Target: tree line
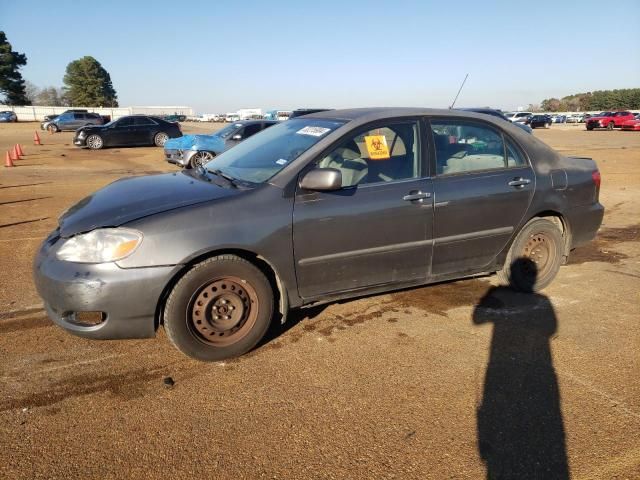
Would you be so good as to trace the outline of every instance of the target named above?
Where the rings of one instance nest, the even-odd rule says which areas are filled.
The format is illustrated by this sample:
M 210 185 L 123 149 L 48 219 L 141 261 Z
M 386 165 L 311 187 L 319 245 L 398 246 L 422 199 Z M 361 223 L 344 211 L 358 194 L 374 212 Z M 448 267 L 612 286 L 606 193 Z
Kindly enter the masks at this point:
M 112 84 L 109 74 L 96 59 L 90 56 L 85 56 L 71 62 L 67 65 L 63 81 L 64 86 L 60 89 L 52 86 L 40 89 L 30 82 L 24 80 L 19 69 L 27 64 L 27 58 L 25 54 L 14 51 L 4 32 L 0 30 L 0 92 L 3 96 L 2 103 L 9 105 L 86 106 L 118 107 L 117 94 Z
M 609 110 L 640 109 L 640 88 L 603 90 L 591 92 L 574 94 L 566 96 L 560 99 L 556 98 L 551 98 L 543 100 L 539 106 L 539 110 L 548 112 Z

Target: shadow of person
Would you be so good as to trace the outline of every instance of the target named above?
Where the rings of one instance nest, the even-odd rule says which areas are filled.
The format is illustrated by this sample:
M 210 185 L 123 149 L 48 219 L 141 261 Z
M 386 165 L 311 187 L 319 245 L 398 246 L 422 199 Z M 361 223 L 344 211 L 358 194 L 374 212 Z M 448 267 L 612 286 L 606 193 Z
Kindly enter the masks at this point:
M 557 319 L 549 299 L 540 293 L 520 293 L 506 287 L 493 287 L 488 290 L 474 310 L 473 321 L 475 325 L 493 323 L 493 333 L 481 404 L 477 411 L 477 429 L 479 453 L 487 469 L 487 479 L 569 479 L 569 472 L 565 444 L 565 434 L 560 406 L 559 389 L 550 351 L 550 340 L 557 330 Z M 536 266 L 530 259 L 520 258 L 514 262 L 514 267 L 527 272 L 531 283 L 520 287 L 525 290 L 532 292 L 537 274 Z

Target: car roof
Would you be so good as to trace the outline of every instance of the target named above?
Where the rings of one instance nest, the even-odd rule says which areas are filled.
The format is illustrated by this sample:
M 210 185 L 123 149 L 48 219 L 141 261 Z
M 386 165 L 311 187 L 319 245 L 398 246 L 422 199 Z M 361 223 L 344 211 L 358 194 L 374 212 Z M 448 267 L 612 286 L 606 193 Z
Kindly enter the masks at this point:
M 247 125 L 258 123 L 279 123 L 278 121 L 274 120 L 254 119 L 250 119 L 252 120 L 241 120 L 229 123 Z
M 396 117 L 432 116 L 445 117 L 465 117 L 485 120 L 487 115 L 471 111 L 467 111 L 455 109 L 444 109 L 401 107 L 376 107 L 372 108 L 364 108 L 342 109 L 333 110 L 305 115 L 305 119 L 315 118 L 320 119 L 348 121 L 357 121 L 361 123 Z

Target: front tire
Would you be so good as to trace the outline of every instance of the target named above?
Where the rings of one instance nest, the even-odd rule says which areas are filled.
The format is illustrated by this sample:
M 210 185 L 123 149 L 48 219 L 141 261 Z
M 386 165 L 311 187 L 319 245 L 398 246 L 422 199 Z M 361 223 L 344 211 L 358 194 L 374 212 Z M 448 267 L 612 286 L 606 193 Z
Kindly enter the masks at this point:
M 163 132 L 158 132 L 154 137 L 154 144 L 159 147 L 163 147 L 166 142 L 169 138 L 167 134 Z
M 517 235 L 507 255 L 503 269 L 497 273 L 500 281 L 510 285 L 514 290 L 526 292 L 538 291 L 549 285 L 556 276 L 562 263 L 564 252 L 564 241 L 562 233 L 558 226 L 550 220 L 543 218 L 534 218 L 527 223 Z
M 242 355 L 252 349 L 262 338 L 266 332 L 273 316 L 274 304 L 273 290 L 267 278 L 258 268 L 248 261 L 234 255 L 221 255 L 206 260 L 194 266 L 176 283 L 167 300 L 164 313 L 164 328 L 171 343 L 179 350 L 190 357 L 204 361 L 217 361 Z
M 211 160 L 216 156 L 210 152 L 204 151 L 199 151 L 190 158 L 189 164 L 191 168 L 197 168 L 198 166 L 202 166 Z
M 56 133 L 60 130 L 59 129 L 56 125 L 51 124 L 47 126 L 47 130 L 48 130 L 50 134 Z
M 88 148 L 94 150 L 98 150 L 102 148 L 103 148 L 104 144 L 103 139 L 98 135 L 93 134 L 88 136 L 85 143 Z

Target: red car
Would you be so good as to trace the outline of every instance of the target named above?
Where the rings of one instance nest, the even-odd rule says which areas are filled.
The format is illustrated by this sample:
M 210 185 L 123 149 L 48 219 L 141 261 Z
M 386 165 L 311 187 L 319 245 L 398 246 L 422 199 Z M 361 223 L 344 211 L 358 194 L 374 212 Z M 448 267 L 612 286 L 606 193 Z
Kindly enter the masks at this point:
M 586 125 L 586 130 L 592 130 L 595 128 L 606 128 L 611 130 L 615 127 L 622 128 L 623 123 L 630 120 L 635 120 L 635 117 L 633 113 L 626 111 L 622 111 L 620 112 L 603 112 L 598 115 L 592 117 L 587 120 Z
M 640 114 L 639 114 L 632 120 L 625 121 L 622 125 L 622 130 L 633 131 L 640 131 Z

